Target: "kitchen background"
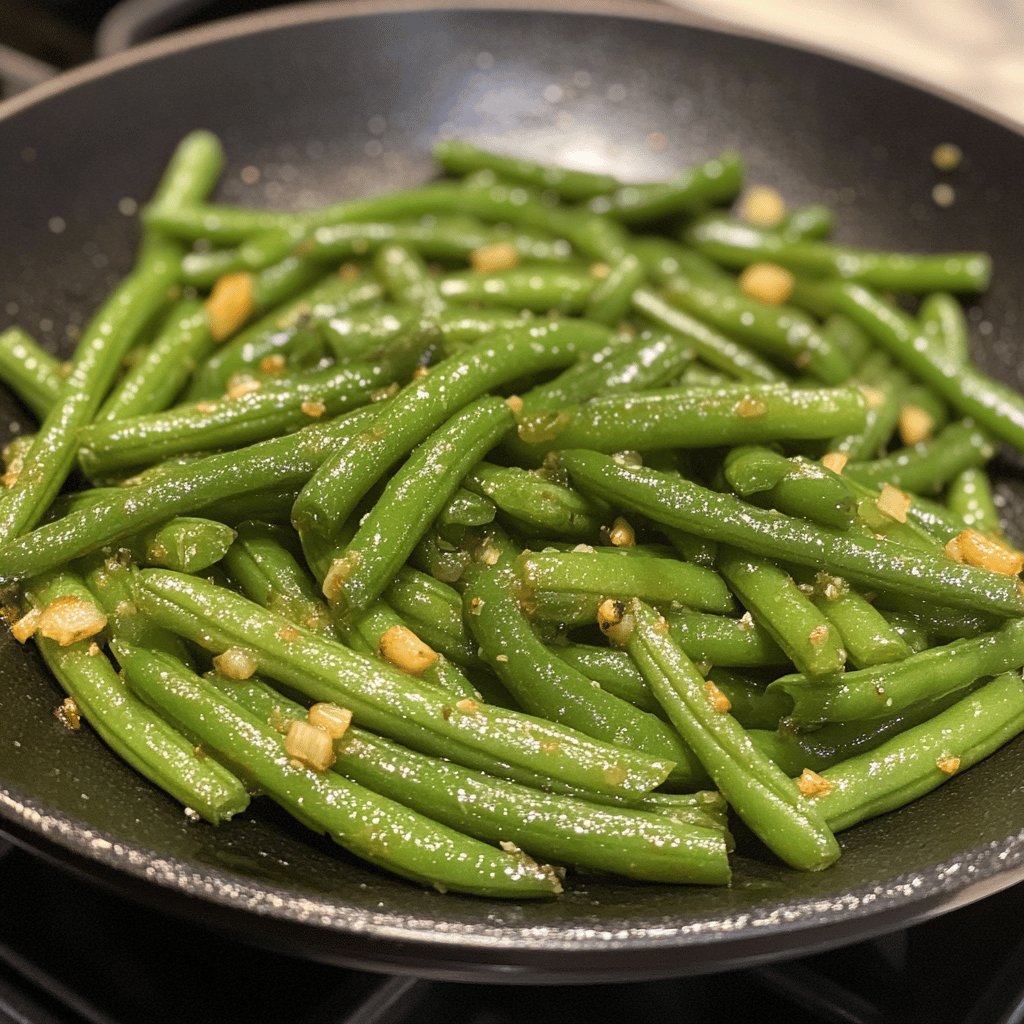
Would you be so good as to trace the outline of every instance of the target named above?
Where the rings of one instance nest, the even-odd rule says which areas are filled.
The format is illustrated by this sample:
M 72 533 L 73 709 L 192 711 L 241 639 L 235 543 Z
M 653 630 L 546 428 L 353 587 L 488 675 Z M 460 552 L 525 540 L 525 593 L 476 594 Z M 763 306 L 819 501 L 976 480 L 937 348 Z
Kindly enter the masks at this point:
M 1013 1024 L 1024 1020 L 1024 885 L 918 927 L 800 961 L 703 978 L 632 985 L 510 989 L 382 977 L 268 954 L 145 910 L 0 842 L 0 1024 L 133 1024 L 144 1021 L 288 1021 L 292 1024 L 443 1024 L 561 1024 L 642 1021 L 882 1024 L 945 1021 L 967 1024 Z M 733 25 L 744 31 L 783 37 L 924 80 L 1010 119 L 1024 123 L 1024 6 L 1017 0 L 772 0 L 678 0 L 698 24 Z M 269 6 L 256 0 L 111 0 L 0 0 L 0 79 L 4 96 L 60 70 L 170 28 Z

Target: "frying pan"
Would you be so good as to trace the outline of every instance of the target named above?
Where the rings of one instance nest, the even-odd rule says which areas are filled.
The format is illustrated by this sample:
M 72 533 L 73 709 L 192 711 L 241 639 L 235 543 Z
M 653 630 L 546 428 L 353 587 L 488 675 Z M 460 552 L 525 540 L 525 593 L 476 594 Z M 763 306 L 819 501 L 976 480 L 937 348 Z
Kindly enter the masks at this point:
M 0 161 L 4 230 L 0 234 L 0 309 L 59 350 L 131 261 L 136 229 L 127 214 L 146 197 L 176 139 L 198 125 L 217 131 L 231 156 L 220 198 L 247 203 L 299 205 L 416 183 L 432 174 L 428 145 L 440 135 L 460 134 L 546 159 L 568 159 L 633 178 L 662 176 L 731 145 L 746 154 L 752 181 L 777 184 L 793 202 L 822 200 L 835 205 L 847 241 L 890 247 L 988 249 L 995 258 L 996 285 L 971 314 L 976 355 L 991 373 L 1022 385 L 1016 333 L 1024 314 L 1021 253 L 1023 138 L 1010 128 L 907 84 L 783 46 L 688 27 L 672 12 L 631 4 L 414 3 L 292 8 L 172 38 L 76 72 L 8 104 L 0 114 Z M 220 829 L 187 821 L 179 807 L 110 756 L 88 729 L 70 735 L 52 717 L 58 692 L 35 656 L 5 637 L 0 655 L 0 828 L 17 842 L 151 903 L 282 951 L 343 963 L 452 979 L 565 982 L 648 978 L 717 970 L 849 942 L 951 909 L 1024 878 L 1024 742 L 1019 741 L 921 801 L 842 835 L 843 857 L 835 868 L 812 876 L 787 871 L 753 847 L 736 858 L 736 884 L 723 890 L 646 886 L 579 874 L 559 900 L 520 906 L 425 891 L 376 872 L 310 836 L 263 802 Z M 937 177 L 928 154 L 942 140 L 961 144 L 967 161 L 955 174 L 956 204 L 940 210 L 928 198 Z M 999 484 L 1013 526 L 1021 526 L 1015 467 L 1004 463 Z M 0 428 L 27 427 L 16 403 L 2 398 Z

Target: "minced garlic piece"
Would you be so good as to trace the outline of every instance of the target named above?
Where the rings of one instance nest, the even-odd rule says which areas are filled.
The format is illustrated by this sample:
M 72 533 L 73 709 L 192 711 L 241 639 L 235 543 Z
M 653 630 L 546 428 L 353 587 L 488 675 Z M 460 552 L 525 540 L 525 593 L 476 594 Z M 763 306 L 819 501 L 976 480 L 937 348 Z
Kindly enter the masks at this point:
M 327 408 L 324 402 L 315 400 L 308 400 L 301 403 L 300 408 L 303 414 L 312 418 L 317 418 L 322 417 L 325 413 Z
M 1024 570 L 1024 554 L 993 537 L 969 527 L 951 540 L 946 546 L 947 553 L 956 560 L 991 570 L 998 573 L 1013 576 Z
M 254 377 L 248 374 L 235 374 L 229 379 L 226 393 L 226 397 L 230 399 L 237 399 L 262 390 L 262 383 Z
M 912 504 L 909 496 L 894 486 L 885 484 L 882 489 L 879 497 L 876 502 L 877 508 L 884 514 L 895 521 L 903 523 L 907 522 L 907 513 Z
M 40 634 L 55 641 L 61 646 L 67 646 L 95 635 L 102 631 L 107 623 L 107 618 L 95 605 L 74 595 L 66 595 L 55 600 L 43 610 L 37 624 L 37 629 Z
M 801 794 L 806 797 L 813 798 L 828 795 L 833 789 L 832 782 L 815 772 L 805 768 L 797 780 L 797 786 Z
M 15 622 L 11 627 L 12 636 L 20 643 L 24 643 L 35 634 L 42 614 L 41 610 L 33 608 Z
M 248 652 L 238 647 L 231 647 L 212 659 L 214 667 L 218 673 L 230 679 L 243 680 L 250 678 L 255 672 L 258 666 L 256 659 Z
M 776 306 L 785 303 L 791 296 L 795 283 L 795 278 L 791 271 L 778 265 L 765 262 L 751 264 L 743 270 L 739 278 L 740 289 L 747 295 L 763 303 Z
M 388 629 L 380 638 L 379 652 L 383 658 L 396 667 L 413 675 L 419 675 L 436 662 L 439 655 L 418 637 L 413 631 L 402 625 L 397 625 Z
M 601 262 L 590 265 L 589 270 L 590 276 L 600 280 L 607 278 L 610 273 L 610 267 L 608 264 Z
M 759 227 L 771 228 L 779 225 L 785 216 L 786 208 L 783 198 L 776 189 L 765 186 L 755 186 L 747 191 L 741 201 L 740 210 L 740 217 L 749 223 Z
M 519 253 L 514 243 L 507 241 L 502 241 L 484 245 L 471 252 L 469 258 L 470 265 L 475 272 L 483 274 L 495 273 L 516 268 L 520 263 Z
M 216 341 L 221 341 L 230 336 L 248 320 L 254 312 L 253 285 L 252 275 L 248 273 L 230 273 L 217 280 L 205 304 L 211 336 Z
M 298 638 L 299 635 L 298 630 L 291 626 L 286 626 L 277 631 L 276 636 L 284 642 L 290 642 Z
M 607 631 L 610 627 L 616 625 L 621 622 L 626 610 L 622 602 L 609 598 L 602 601 L 599 605 L 597 611 L 597 621 L 599 626 L 603 631 Z
M 80 729 L 81 721 L 80 712 L 77 703 L 71 696 L 65 698 L 61 704 L 54 711 L 54 716 L 68 729 L 72 731 L 76 731 Z
M 479 708 L 479 704 L 477 701 L 470 698 L 463 698 L 456 702 L 455 708 L 465 713 L 475 713 Z
M 358 264 L 350 262 L 346 262 L 341 264 L 338 270 L 338 276 L 345 281 L 354 281 L 359 279 L 362 273 L 361 267 Z
M 756 418 L 764 415 L 767 410 L 767 406 L 765 402 L 760 399 L 747 396 L 741 399 L 736 405 L 734 411 L 742 418 Z
M 841 474 L 846 465 L 849 460 L 849 456 L 841 452 L 829 452 L 822 457 L 820 461 L 825 468 L 837 474 Z
M 609 532 L 609 538 L 610 542 L 613 546 L 625 548 L 636 546 L 636 541 L 635 532 L 631 524 L 624 517 L 616 517 Z
M 307 714 L 307 719 L 310 724 L 325 731 L 334 740 L 338 740 L 344 736 L 352 719 L 352 712 L 335 704 L 321 702 L 311 706 Z
M 863 384 L 860 389 L 866 401 L 869 408 L 876 408 L 882 404 L 885 400 L 885 393 L 879 389 L 874 388 Z
M 948 755 L 939 758 L 936 762 L 936 767 L 945 774 L 952 775 L 958 770 L 961 764 L 961 759 L 956 756 Z
M 899 410 L 898 429 L 903 444 L 909 446 L 915 445 L 928 439 L 932 436 L 935 426 L 935 420 L 927 411 L 913 404 L 906 404 Z
M 705 684 L 704 688 L 712 708 L 716 713 L 725 714 L 731 710 L 731 702 L 725 693 L 712 681 L 708 680 Z
M 260 372 L 269 376 L 278 376 L 283 373 L 286 367 L 286 361 L 284 356 L 279 353 L 273 353 L 262 358 L 258 365 Z
M 289 756 L 303 766 L 322 772 L 327 770 L 333 764 L 335 757 L 332 738 L 328 732 L 304 720 L 293 720 L 290 724 L 285 739 L 285 749 Z
M 812 647 L 819 648 L 826 642 L 829 634 L 828 626 L 822 624 L 813 628 L 809 634 L 808 639 Z
M 426 366 L 419 366 L 412 372 L 411 378 L 413 381 L 420 380 L 429 375 L 430 368 Z
M 519 416 L 522 412 L 524 405 L 522 398 L 517 395 L 512 395 L 505 399 L 505 403 L 514 416 Z

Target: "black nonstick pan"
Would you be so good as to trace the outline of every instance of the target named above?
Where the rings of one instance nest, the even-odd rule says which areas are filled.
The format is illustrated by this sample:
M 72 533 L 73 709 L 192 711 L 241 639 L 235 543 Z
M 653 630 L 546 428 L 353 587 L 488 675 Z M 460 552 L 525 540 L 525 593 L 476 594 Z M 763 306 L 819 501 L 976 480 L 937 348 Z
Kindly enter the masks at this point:
M 997 377 L 1024 385 L 1018 338 L 1023 319 L 1024 138 L 1010 128 L 905 83 L 782 46 L 687 27 L 669 10 L 628 4 L 552 3 L 410 3 L 290 8 L 159 42 L 51 82 L 0 110 L 0 313 L 67 353 L 77 328 L 131 261 L 136 235 L 131 213 L 146 197 L 178 137 L 200 125 L 220 134 L 231 157 L 220 198 L 254 204 L 305 205 L 419 182 L 433 173 L 428 146 L 441 135 L 462 135 L 537 157 L 574 162 L 634 178 L 657 177 L 731 146 L 746 154 L 750 181 L 776 185 L 794 202 L 823 201 L 837 207 L 843 240 L 892 248 L 986 248 L 996 260 L 995 286 L 971 314 L 975 355 Z M 735 885 L 725 890 L 646 886 L 578 875 L 558 901 L 520 906 L 424 891 L 367 868 L 262 804 L 220 829 L 187 821 L 180 808 L 112 757 L 88 729 L 71 735 L 54 720 L 58 692 L 32 651 L 22 650 L 5 635 L 0 644 L 0 829 L 25 845 L 150 902 L 283 951 L 367 967 L 449 978 L 568 982 L 683 975 L 826 948 L 943 912 L 1024 878 L 1024 740 L 1016 743 L 911 807 L 845 832 L 840 864 L 818 875 L 796 874 L 759 855 L 737 858 Z M 957 196 L 951 208 L 934 205 L 931 150 L 945 140 L 962 146 L 965 164 L 948 178 Z M 1004 462 L 1000 484 L 1011 528 L 1024 526 L 1014 465 Z M 0 396 L 0 427 L 5 435 L 32 425 L 7 394 Z

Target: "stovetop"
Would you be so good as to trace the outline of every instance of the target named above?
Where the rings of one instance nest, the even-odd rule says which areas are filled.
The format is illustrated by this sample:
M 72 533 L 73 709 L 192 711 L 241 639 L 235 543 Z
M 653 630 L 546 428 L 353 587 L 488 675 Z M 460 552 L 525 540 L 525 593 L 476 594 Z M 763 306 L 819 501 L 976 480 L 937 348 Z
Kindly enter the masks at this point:
M 684 980 L 574 987 L 462 985 L 348 970 L 261 950 L 140 906 L 0 841 L 0 1024 L 159 1024 L 163 1022 L 277 1024 L 607 1024 L 636 1020 L 649 1024 L 813 1024 L 927 1024 L 1017 1024 L 1024 1019 L 1024 884 L 922 925 L 867 942 L 786 963 Z M 4 79 L 4 44 L 57 67 L 68 67 L 88 58 L 100 19 L 112 5 L 111 0 L 0 0 L 0 84 Z M 241 12 L 269 4 L 254 0 L 208 0 L 206 16 Z M 134 0 L 135 9 L 179 6 L 184 24 L 203 3 L 178 0 Z M 7 92 L 46 70 L 14 60 L 17 80 L 7 77 Z
M 635 1020 L 648 1024 L 877 1024 L 1019 1024 L 1024 1018 L 1024 884 L 930 922 L 867 942 L 786 963 L 674 981 L 568 987 L 454 984 L 372 974 L 288 957 L 249 946 L 138 905 L 0 842 L 0 1024 L 204 1024 L 522 1024 L 615 1024 Z

